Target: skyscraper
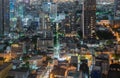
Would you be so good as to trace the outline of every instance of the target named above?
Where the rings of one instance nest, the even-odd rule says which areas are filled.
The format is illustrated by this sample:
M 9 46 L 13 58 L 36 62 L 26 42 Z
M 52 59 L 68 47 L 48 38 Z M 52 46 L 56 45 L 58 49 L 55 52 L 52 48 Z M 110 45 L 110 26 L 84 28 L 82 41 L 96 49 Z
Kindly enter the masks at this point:
M 8 34 L 9 30 L 9 0 L 0 0 L 0 36 L 3 36 L 4 34 Z
M 114 6 L 115 4 L 114 11 L 114 19 L 116 20 L 120 20 L 120 0 L 115 0 L 114 3 L 115 3 Z
M 38 42 L 37 43 L 38 47 L 37 48 L 42 51 L 46 51 L 49 50 L 49 47 L 53 47 L 53 33 L 52 33 L 50 20 L 48 14 L 47 14 L 43 12 L 43 14 L 41 11 L 40 18 L 40 27 L 39 28 L 40 32 L 39 30 L 38 35 L 41 37 L 37 39 L 39 40 L 37 40 Z
M 50 19 L 55 19 L 57 16 L 57 4 L 56 3 L 48 2 L 43 2 L 42 5 L 42 11 L 46 13 L 49 13 Z
M 117 26 L 115 27 L 120 26 L 120 0 L 114 0 L 114 23 L 113 21 L 114 25 L 115 26 Z
M 83 32 L 83 38 L 87 39 L 90 38 L 94 38 L 95 32 L 96 18 L 96 0 L 84 0 L 83 7 L 83 28 L 82 26 L 83 30 L 82 28 Z

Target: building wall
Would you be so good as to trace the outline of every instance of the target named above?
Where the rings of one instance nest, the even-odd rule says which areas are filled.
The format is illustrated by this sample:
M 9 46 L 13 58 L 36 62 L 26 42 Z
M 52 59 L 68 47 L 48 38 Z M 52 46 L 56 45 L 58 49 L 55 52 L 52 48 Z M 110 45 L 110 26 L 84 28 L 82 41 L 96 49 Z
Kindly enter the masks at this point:
M 53 44 L 53 35 L 51 27 L 50 19 L 48 15 L 49 14 L 43 13 L 41 13 L 40 18 L 40 28 L 39 26 L 40 30 L 39 36 L 40 36 L 37 40 L 37 47 L 39 50 L 43 50 L 43 51 L 47 50 L 47 49 L 50 45 L 52 48 Z
M 97 3 L 103 3 L 104 2 L 109 3 L 113 3 L 115 1 L 113 0 L 96 0 Z
M 3 20 L 2 8 L 3 4 L 3 0 L 0 0 L 0 35 L 4 34 L 3 33 L 3 21 L 2 18 Z
M 28 70 L 24 70 L 24 72 L 22 68 L 21 70 L 11 70 L 8 75 L 11 76 L 13 76 L 15 78 L 28 78 L 29 72 Z
M 114 5 L 115 3 L 114 10 L 115 10 L 114 13 L 114 19 L 116 20 L 120 20 L 120 0 L 115 0 Z
M 96 21 L 96 0 L 85 0 L 84 3 L 83 7 L 84 7 L 83 11 L 84 9 L 84 23 L 83 21 L 84 25 L 83 27 L 84 29 L 83 28 L 84 38 L 93 38 L 94 36 L 95 29 Z
M 36 66 L 39 66 L 43 64 L 43 61 L 46 61 L 46 57 L 41 57 L 38 59 L 31 59 L 30 58 L 29 63 L 32 65 L 36 64 Z M 36 57 L 38 57 L 37 55 Z
M 9 30 L 9 0 L 0 0 L 0 35 L 7 34 L 8 34 Z
M 6 78 L 10 69 L 12 68 L 12 64 L 8 63 L 4 63 L 6 64 L 3 64 L 3 68 L 4 69 L 0 70 L 0 78 Z

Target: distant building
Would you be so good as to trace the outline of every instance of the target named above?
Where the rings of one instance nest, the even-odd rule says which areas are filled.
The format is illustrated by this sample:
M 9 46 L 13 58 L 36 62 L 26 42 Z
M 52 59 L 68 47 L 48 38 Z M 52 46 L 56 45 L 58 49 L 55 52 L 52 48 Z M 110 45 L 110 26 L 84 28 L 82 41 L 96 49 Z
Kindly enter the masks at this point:
M 111 24 L 110 20 L 99 20 L 101 21 L 97 22 L 97 24 L 104 25 L 110 25 Z
M 28 78 L 28 77 L 30 73 L 28 69 L 16 69 L 14 70 L 10 70 L 8 76 L 13 76 L 15 78 Z
M 29 60 L 30 65 L 34 65 L 40 67 L 38 66 L 42 65 L 43 61 L 46 61 L 46 57 L 40 56 L 33 56 L 35 57 L 31 57 Z
M 37 49 L 43 51 L 47 51 L 48 49 L 48 47 L 53 47 L 54 43 L 53 45 L 53 35 L 51 27 L 50 19 L 48 15 L 49 14 L 43 13 L 41 13 L 40 18 L 40 22 L 39 31 L 37 32 L 40 37 L 37 39 Z
M 51 3 L 50 10 L 50 18 L 56 18 L 57 16 L 57 4 L 55 3 Z
M 114 0 L 114 6 L 115 4 L 114 9 L 114 19 L 116 20 L 120 20 L 120 0 Z
M 84 0 L 83 9 L 83 30 L 82 28 L 83 32 L 83 38 L 87 39 L 88 38 L 94 38 L 95 32 L 96 18 L 96 0 Z
M 114 0 L 96 0 L 97 4 L 105 4 L 110 3 L 114 3 Z
M 96 3 L 99 4 L 103 4 L 114 3 L 114 0 L 96 0 Z M 83 3 L 85 1 L 83 0 L 79 0 L 80 3 Z
M 4 36 L 2 35 L 7 34 L 9 33 L 9 27 L 10 29 L 9 24 L 9 0 L 0 0 L 0 36 Z
M 10 0 L 10 18 L 14 18 L 15 14 L 15 6 L 16 0 Z
M 30 0 L 23 0 L 24 3 L 29 4 L 30 4 Z
M 10 0 L 9 6 L 10 8 L 10 27 L 12 27 L 16 25 L 16 21 L 17 21 L 16 17 L 15 13 L 16 15 L 16 1 L 18 0 Z
M 49 2 L 46 2 L 42 3 L 42 11 L 46 13 L 49 13 L 49 15 L 51 19 L 55 19 L 57 16 L 57 4 L 55 3 Z
M 114 26 L 119 27 L 120 25 L 120 0 L 114 0 Z
M 22 1 L 20 1 L 20 2 L 16 0 L 17 1 L 16 4 L 16 17 L 18 17 L 23 18 L 25 14 L 25 3 Z

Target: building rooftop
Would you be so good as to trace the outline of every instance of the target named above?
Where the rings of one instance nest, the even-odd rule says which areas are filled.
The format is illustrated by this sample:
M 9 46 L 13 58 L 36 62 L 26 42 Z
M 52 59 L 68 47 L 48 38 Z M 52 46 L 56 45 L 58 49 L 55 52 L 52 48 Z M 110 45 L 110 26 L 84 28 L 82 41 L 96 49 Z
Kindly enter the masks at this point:
M 18 69 L 12 69 L 9 71 L 16 72 L 28 72 L 30 70 L 26 68 L 20 68 Z
M 41 59 L 43 57 L 41 56 L 34 56 L 29 59 L 32 60 Z
M 0 66 L 0 72 L 2 70 L 11 64 L 12 63 L 4 63 L 4 64 Z

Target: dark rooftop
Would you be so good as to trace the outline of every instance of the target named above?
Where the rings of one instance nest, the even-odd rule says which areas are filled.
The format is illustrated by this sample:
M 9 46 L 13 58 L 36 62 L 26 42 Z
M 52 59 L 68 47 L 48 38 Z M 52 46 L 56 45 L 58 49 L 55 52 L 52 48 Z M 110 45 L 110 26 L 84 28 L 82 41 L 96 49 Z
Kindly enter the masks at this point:
M 11 64 L 12 63 L 4 63 L 4 64 L 0 66 L 0 72 L 2 70 Z

